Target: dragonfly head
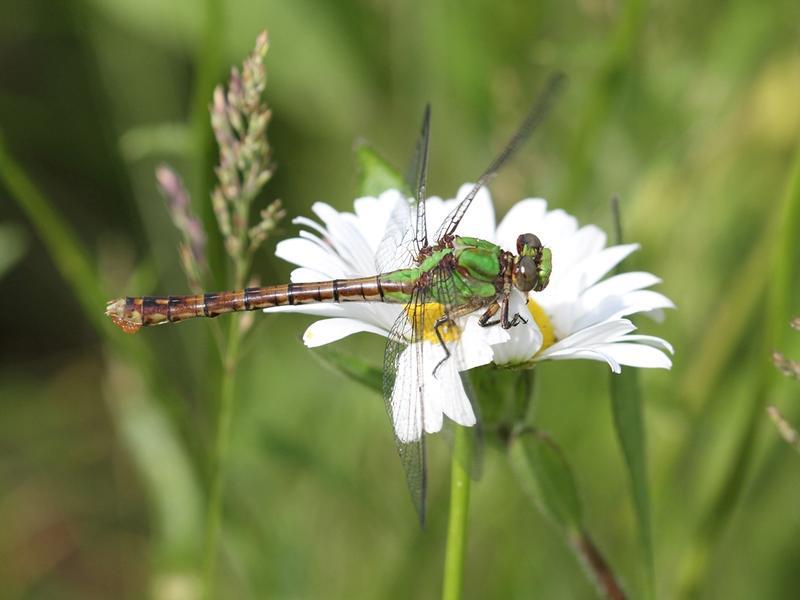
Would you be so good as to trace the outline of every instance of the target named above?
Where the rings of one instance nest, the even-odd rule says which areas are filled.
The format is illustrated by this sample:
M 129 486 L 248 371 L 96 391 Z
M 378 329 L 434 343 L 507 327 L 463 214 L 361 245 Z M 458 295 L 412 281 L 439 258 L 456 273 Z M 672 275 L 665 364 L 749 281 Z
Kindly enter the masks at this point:
M 549 248 L 544 247 L 536 235 L 528 233 L 519 236 L 516 243 L 518 255 L 515 260 L 513 275 L 513 283 L 521 292 L 542 291 L 548 284 L 552 268 L 551 252 Z

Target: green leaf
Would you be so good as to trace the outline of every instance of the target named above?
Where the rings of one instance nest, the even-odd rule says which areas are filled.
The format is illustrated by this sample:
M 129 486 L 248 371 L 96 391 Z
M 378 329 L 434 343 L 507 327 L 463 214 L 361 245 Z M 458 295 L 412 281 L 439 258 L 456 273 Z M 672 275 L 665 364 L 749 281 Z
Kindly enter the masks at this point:
M 406 191 L 407 186 L 401 175 L 396 171 L 368 145 L 362 143 L 356 151 L 356 155 L 358 171 L 358 196 L 376 196 L 389 189 L 395 189 Z
M 383 377 L 382 370 L 356 356 L 338 351 L 325 347 L 315 348 L 312 354 L 325 365 L 359 383 L 382 394 L 383 390 Z
M 582 506 L 571 467 L 560 449 L 548 435 L 532 429 L 525 429 L 514 436 L 509 448 L 512 465 L 523 486 L 532 496 L 539 510 L 549 519 L 564 530 L 569 536 L 576 535 L 582 528 Z
M 612 375 L 610 381 L 612 409 L 616 432 L 622 449 L 631 483 L 631 491 L 637 519 L 645 576 L 643 597 L 652 598 L 654 594 L 654 584 L 655 578 L 651 528 L 649 495 L 646 454 L 646 442 L 642 414 L 642 400 L 637 371 L 633 369 L 626 369 L 622 374 Z

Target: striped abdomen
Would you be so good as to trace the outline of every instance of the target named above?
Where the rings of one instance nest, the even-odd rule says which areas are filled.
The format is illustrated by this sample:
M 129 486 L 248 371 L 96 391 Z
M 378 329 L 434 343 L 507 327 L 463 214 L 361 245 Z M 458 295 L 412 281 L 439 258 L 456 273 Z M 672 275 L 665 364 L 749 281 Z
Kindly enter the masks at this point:
M 241 290 L 177 296 L 155 296 L 119 298 L 108 303 L 106 313 L 118 327 L 129 333 L 135 333 L 140 327 L 180 321 L 198 317 L 215 317 L 221 314 L 239 311 L 257 310 L 274 306 L 297 305 L 322 302 L 405 302 L 414 289 L 415 281 L 388 281 L 385 275 L 361 278 L 308 283 L 294 283 L 273 286 L 248 288 Z

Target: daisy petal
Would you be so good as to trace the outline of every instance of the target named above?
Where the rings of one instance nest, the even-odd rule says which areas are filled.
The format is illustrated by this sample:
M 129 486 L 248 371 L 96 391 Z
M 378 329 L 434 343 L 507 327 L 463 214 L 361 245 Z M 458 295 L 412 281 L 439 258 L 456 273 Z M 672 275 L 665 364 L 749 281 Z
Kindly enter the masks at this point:
M 654 336 L 635 334 L 631 334 L 624 336 L 626 341 L 640 342 L 652 346 L 663 349 L 672 354 L 674 354 L 674 350 L 671 344 L 665 340 Z
M 589 305 L 595 304 L 607 296 L 612 295 L 622 295 L 634 291 L 650 287 L 661 282 L 661 279 L 652 274 L 645 272 L 628 272 L 615 275 L 594 285 L 586 290 L 583 295 L 584 302 Z
M 293 224 L 307 227 L 316 231 L 324 238 L 328 237 L 327 231 L 320 225 L 311 219 L 301 216 L 299 216 L 292 219 Z
M 510 250 L 515 248 L 516 240 L 520 234 L 528 232 L 535 233 L 540 232 L 540 225 L 546 211 L 547 205 L 546 201 L 542 199 L 525 199 L 515 204 L 507 213 L 498 226 L 495 241 L 503 248 Z
M 379 246 L 387 227 L 393 208 L 396 204 L 404 199 L 403 195 L 397 190 L 392 189 L 384 192 L 377 198 L 367 197 L 357 199 L 354 203 L 354 211 L 360 222 L 360 231 L 374 252 Z
M 359 231 L 355 223 L 355 216 L 348 213 L 339 213 L 326 203 L 318 202 L 312 205 L 312 210 L 325 222 L 329 235 L 329 242 L 350 268 L 353 274 L 365 272 L 372 268 L 372 250 Z
M 492 240 L 495 235 L 495 215 L 491 195 L 486 187 L 481 187 L 474 198 L 469 209 L 460 222 L 458 229 L 459 235 L 471 236 L 486 240 Z M 459 203 L 473 188 L 475 184 L 464 184 L 459 189 L 456 199 Z
M 342 317 L 347 315 L 352 316 L 341 304 L 318 303 L 313 305 L 289 305 L 269 307 L 262 310 L 266 313 L 291 313 L 304 314 L 322 317 Z
M 613 343 L 597 346 L 597 350 L 612 357 L 620 364 L 634 367 L 647 368 L 658 368 L 669 369 L 672 365 L 671 360 L 661 351 L 649 345 L 629 343 Z
M 381 335 L 385 335 L 385 331 L 373 325 L 357 320 L 349 318 L 330 318 L 317 321 L 309 326 L 306 330 L 303 336 L 303 341 L 306 346 L 310 348 L 321 346 L 347 337 L 355 333 L 364 332 L 368 332 Z
M 571 348 L 584 348 L 591 345 L 612 341 L 636 329 L 634 325 L 629 321 L 624 319 L 604 322 L 598 324 L 576 332 L 569 336 L 557 342 L 542 352 L 539 357 L 547 357 L 560 351 Z
M 472 426 L 476 422 L 471 403 L 464 389 L 456 362 L 452 357 L 441 363 L 445 355 L 440 344 L 424 343 L 424 357 L 422 367 L 424 374 L 425 429 L 427 433 L 435 433 L 442 429 L 442 413 L 457 423 L 464 426 Z
M 457 347 L 456 358 L 459 370 L 466 370 L 492 362 L 494 358 L 493 345 L 508 341 L 510 337 L 506 331 L 499 327 L 480 327 L 477 316 L 471 316 L 462 327 L 462 333 Z
M 552 360 L 560 360 L 577 359 L 579 358 L 593 360 L 602 362 L 606 362 L 614 373 L 621 373 L 621 367 L 618 361 L 608 353 L 603 352 L 596 348 L 569 348 L 563 350 L 549 353 L 546 358 Z M 540 357 L 535 360 L 541 360 Z M 539 355 L 542 357 L 545 355 Z
M 347 277 L 346 266 L 338 255 L 333 254 L 307 239 L 297 238 L 280 241 L 276 246 L 275 255 L 293 264 L 325 273 L 328 279 Z
M 543 342 L 543 336 L 540 330 L 523 299 L 521 294 L 515 294 L 511 296 L 510 314 L 519 314 L 525 322 L 506 330 L 501 327 L 492 327 L 495 329 L 506 332 L 508 340 L 491 345 L 495 364 L 511 364 L 528 362 L 539 350 Z
M 573 328 L 579 329 L 608 320 L 616 319 L 637 313 L 674 307 L 673 303 L 665 296 L 659 293 L 648 290 L 641 290 L 630 292 L 622 296 L 610 296 L 605 298 L 596 306 L 591 308 L 587 307 L 585 314 L 574 323 Z
M 630 254 L 639 249 L 639 244 L 622 245 L 609 247 L 595 254 L 583 262 L 580 269 L 578 269 L 576 274 L 581 278 L 582 290 L 596 283 Z
M 304 283 L 328 281 L 330 278 L 325 274 L 313 269 L 302 267 L 293 270 L 290 275 L 291 282 L 296 283 Z

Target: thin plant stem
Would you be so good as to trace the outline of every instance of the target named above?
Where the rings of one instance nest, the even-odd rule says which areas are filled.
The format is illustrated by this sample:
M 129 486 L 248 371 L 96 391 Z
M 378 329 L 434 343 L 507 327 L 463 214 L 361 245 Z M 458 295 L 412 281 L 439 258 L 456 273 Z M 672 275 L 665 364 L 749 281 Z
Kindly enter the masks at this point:
M 585 567 L 603 595 L 610 600 L 625 600 L 626 596 L 614 573 L 603 556 L 585 531 L 581 531 L 573 538 L 573 546 L 576 553 L 583 562 Z
M 468 515 L 470 492 L 470 466 L 472 458 L 472 433 L 469 428 L 457 426 L 455 436 L 451 470 L 451 490 L 450 509 L 444 569 L 442 599 L 447 600 L 458 600 L 462 597 L 464 568 L 467 538 Z
M 213 449 L 206 523 L 205 550 L 205 588 L 208 597 L 214 597 L 217 556 L 221 525 L 224 488 L 224 473 L 229 447 L 231 425 L 235 398 L 236 368 L 241 332 L 238 318 L 232 316 L 228 333 L 221 377 L 217 424 Z

